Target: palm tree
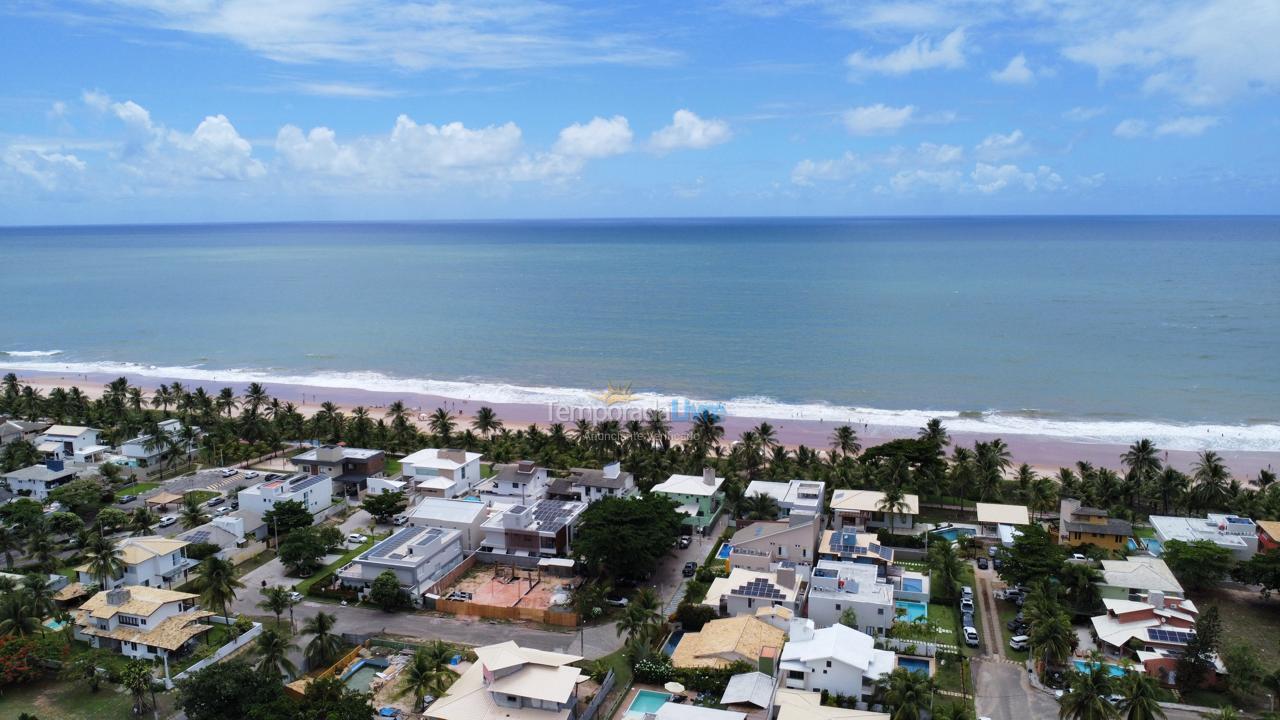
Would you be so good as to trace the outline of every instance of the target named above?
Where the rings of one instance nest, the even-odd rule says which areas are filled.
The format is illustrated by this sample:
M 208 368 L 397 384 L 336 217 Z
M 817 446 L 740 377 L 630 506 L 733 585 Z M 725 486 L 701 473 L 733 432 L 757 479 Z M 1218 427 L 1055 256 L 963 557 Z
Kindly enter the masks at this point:
M 861 447 L 855 430 L 850 425 L 841 425 L 834 429 L 830 439 L 831 457 L 847 457 L 855 455 L 860 451 Z
M 256 668 L 258 672 L 279 678 L 284 677 L 291 678 L 297 676 L 297 668 L 288 657 L 289 651 L 295 648 L 289 637 L 275 628 L 266 628 L 256 639 L 256 651 L 261 656 Z
M 950 444 L 951 440 L 949 434 L 939 418 L 932 418 L 926 424 L 918 433 L 918 439 L 929 442 L 935 443 L 941 448 L 945 447 Z
M 1149 482 L 1162 470 L 1163 464 L 1159 457 L 1159 450 L 1151 440 L 1143 438 L 1131 445 L 1121 457 L 1123 465 L 1141 482 Z
M 341 649 L 341 642 L 340 637 L 332 632 L 337 620 L 336 616 L 322 611 L 303 623 L 302 634 L 311 635 L 312 639 L 307 644 L 304 649 L 304 656 L 309 668 L 315 668 L 327 666 L 335 660 Z
M 931 572 L 931 581 L 940 598 L 947 600 L 953 599 L 960 584 L 963 571 L 962 565 L 951 542 L 944 538 L 931 544 L 929 549 L 928 560 Z
M 235 575 L 234 568 L 231 562 L 213 555 L 208 557 L 198 566 L 195 586 L 199 592 L 201 601 L 205 606 L 211 609 L 217 608 L 230 625 L 228 607 L 236 598 L 236 590 L 245 586 Z
M 777 445 L 777 437 L 775 428 L 769 422 L 762 422 L 753 430 L 759 443 L 766 451 L 770 450 Z
M 693 417 L 690 437 L 694 444 L 706 450 L 718 445 L 724 435 L 724 428 L 719 423 L 721 417 L 705 409 Z
M 780 507 L 776 499 L 760 491 L 743 499 L 738 505 L 737 510 L 738 514 L 752 520 L 775 520 L 780 512 Z
M 1095 567 L 1081 563 L 1067 563 L 1059 573 L 1058 578 L 1067 597 L 1071 602 L 1073 611 L 1078 615 L 1088 615 L 1101 606 L 1102 598 L 1098 584 L 1103 581 L 1102 573 Z
M 935 683 L 927 674 L 913 671 L 903 667 L 898 667 L 879 681 L 884 691 L 885 704 L 891 707 L 890 720 L 919 720 L 931 705 L 932 697 L 936 687 Z
M 1027 501 L 1029 506 L 1038 517 L 1058 506 L 1059 502 L 1059 489 L 1051 478 L 1037 475 L 1027 489 Z
M 6 563 L 6 568 L 12 570 L 14 564 L 13 555 L 14 551 L 21 550 L 21 541 L 15 532 L 6 525 L 0 525 L 0 553 L 3 553 Z
M 1117 709 L 1107 700 L 1113 691 L 1111 676 L 1103 663 L 1095 661 L 1091 663 L 1087 672 L 1071 672 L 1068 681 L 1068 689 L 1059 700 L 1060 705 L 1059 716 L 1060 720 L 1111 720 L 1117 717 Z
M 671 426 L 667 421 L 665 411 L 655 408 L 646 411 L 646 419 L 645 424 L 652 441 L 656 441 L 664 450 L 670 447 L 670 434 Z
M 174 404 L 174 397 L 168 386 L 162 384 L 154 391 L 151 404 L 155 408 L 161 408 L 165 417 L 169 417 L 169 406 Z
M 122 551 L 117 547 L 115 542 L 109 538 L 99 534 L 95 534 L 91 537 L 85 552 L 89 573 L 98 584 L 99 588 L 105 590 L 110 588 L 110 584 L 113 579 L 123 574 L 125 567 Z
M 56 563 L 57 555 L 57 547 L 47 523 L 41 518 L 39 522 L 32 523 L 27 532 L 27 554 L 36 560 L 37 567 L 47 570 L 53 568 Z
M 151 529 L 158 521 L 158 517 L 155 512 L 144 506 L 135 509 L 131 516 L 130 523 L 134 535 L 139 536 L 145 536 L 151 534 Z
M 487 440 L 494 433 L 501 431 L 503 427 L 503 423 L 497 416 L 494 410 L 486 406 L 479 408 L 474 417 L 472 423 L 472 428 L 481 433 Z
M 42 617 L 55 614 L 58 610 L 54 597 L 56 593 L 51 580 L 47 575 L 36 573 L 28 573 L 23 580 L 23 591 L 27 597 L 33 612 L 38 616 Z
M 894 535 L 895 525 L 895 520 L 898 515 L 907 513 L 911 511 L 911 506 L 906 500 L 906 495 L 901 485 L 895 483 L 885 486 L 882 497 L 876 505 L 876 509 L 884 513 L 888 522 L 890 535 Z M 889 467 L 901 463 L 909 474 L 909 469 L 904 458 L 899 457 L 892 460 Z
M 1166 466 L 1156 477 L 1154 481 L 1155 491 L 1160 495 L 1162 503 L 1162 512 L 1168 514 L 1171 503 L 1187 490 L 1190 481 L 1185 474 L 1171 467 Z
M 443 408 L 438 408 L 428 417 L 428 424 L 434 434 L 439 437 L 442 445 L 448 446 L 451 435 L 456 425 L 452 415 L 449 411 Z
M 1062 665 L 1071 654 L 1078 639 L 1067 615 L 1061 612 L 1057 612 L 1045 617 L 1039 618 L 1031 624 L 1028 643 L 1030 652 L 1042 669 Z
M 1210 508 L 1221 508 L 1225 506 L 1229 495 L 1228 484 L 1232 476 L 1222 459 L 1215 451 L 1204 451 L 1199 454 L 1197 461 L 1193 465 L 1193 478 L 1195 482 L 1194 492 L 1198 503 Z
M 36 633 L 40 627 L 40 617 L 34 609 L 30 594 L 25 591 L 20 590 L 16 592 L 9 592 L 0 597 L 0 636 L 13 635 L 24 637 Z
M 260 589 L 264 599 L 258 603 L 258 608 L 274 613 L 278 625 L 284 612 L 291 609 L 290 591 L 282 585 L 275 585 Z
M 148 693 L 152 690 L 153 678 L 151 665 L 141 660 L 131 660 L 121 672 L 121 684 L 130 691 L 133 701 L 134 715 L 140 715 L 148 709 Z
M 204 524 L 209 521 L 209 516 L 204 512 L 204 507 L 194 495 L 185 495 L 183 499 L 182 506 L 179 512 L 179 516 L 181 524 L 184 529 L 191 529 Z
M 1159 685 L 1155 678 L 1142 672 L 1127 672 L 1120 681 L 1120 693 L 1124 698 L 1119 704 L 1118 708 L 1124 720 L 1162 720 L 1167 716 L 1159 703 Z
M 449 645 L 438 640 L 419 648 L 401 672 L 403 676 L 399 697 L 412 693 L 415 699 L 414 710 L 422 710 L 424 697 L 429 694 L 442 695 L 450 685 L 453 672 L 450 666 L 450 661 L 455 652 Z
M 239 406 L 239 402 L 231 388 L 222 388 L 218 396 L 214 401 L 214 407 L 221 413 L 225 413 L 228 419 L 232 418 L 233 411 Z

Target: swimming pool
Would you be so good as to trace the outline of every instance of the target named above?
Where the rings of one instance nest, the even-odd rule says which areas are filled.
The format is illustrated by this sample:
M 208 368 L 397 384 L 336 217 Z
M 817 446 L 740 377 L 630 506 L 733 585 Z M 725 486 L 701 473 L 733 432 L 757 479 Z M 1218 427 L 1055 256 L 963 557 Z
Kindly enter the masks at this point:
M 1122 666 L 1109 663 L 1102 663 L 1110 676 L 1117 677 L 1121 677 L 1125 675 L 1126 671 Z M 1072 662 L 1076 670 L 1083 673 L 1089 672 L 1092 663 L 1077 659 Z
M 44 621 L 43 626 L 55 631 L 60 631 L 66 624 L 65 622 L 61 622 L 53 618 L 50 618 Z
M 898 620 L 913 623 L 920 622 L 925 622 L 927 619 L 927 607 L 924 603 L 901 600 L 895 601 L 895 607 L 899 610 L 904 612 L 898 614 Z
M 668 693 L 640 689 L 623 716 L 627 718 L 639 718 L 648 713 L 656 713 L 662 706 L 666 704 L 670 696 Z
M 906 578 L 904 577 L 901 582 L 903 592 L 909 592 L 918 593 L 923 591 L 923 581 L 918 578 Z
M 663 647 L 662 652 L 664 655 L 671 656 L 682 638 L 684 633 L 681 629 L 673 632 Z
M 720 547 L 715 558 L 722 560 L 727 560 L 731 554 L 732 546 L 727 543 L 723 543 Z
M 942 537 L 954 543 L 960 535 L 971 536 L 976 535 L 976 531 L 971 528 L 952 527 L 941 530 L 934 530 L 932 534 L 939 537 Z
M 1145 548 L 1153 555 L 1157 557 L 1161 556 L 1163 552 L 1163 547 L 1162 542 L 1157 538 L 1152 537 L 1144 539 Z
M 898 666 L 908 669 L 909 671 L 923 674 L 927 676 L 930 674 L 931 663 L 927 659 L 904 657 L 899 656 L 897 662 Z
M 344 684 L 350 689 L 363 692 L 368 690 L 370 684 L 376 675 L 386 669 L 387 665 L 386 660 L 376 659 L 365 659 L 359 661 L 344 673 L 341 678 Z

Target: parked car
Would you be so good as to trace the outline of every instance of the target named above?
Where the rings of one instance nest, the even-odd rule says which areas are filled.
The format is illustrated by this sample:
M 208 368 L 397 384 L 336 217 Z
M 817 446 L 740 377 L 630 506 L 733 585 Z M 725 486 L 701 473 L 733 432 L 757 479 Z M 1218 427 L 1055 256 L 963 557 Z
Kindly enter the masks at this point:
M 993 545 L 988 548 L 988 555 L 992 558 L 996 557 L 998 550 L 998 546 Z
M 685 577 L 693 577 L 696 573 L 698 567 L 696 562 L 690 561 L 683 566 L 682 575 Z
M 967 612 L 962 614 L 962 627 L 971 626 L 976 626 L 976 624 L 973 613 Z
M 974 595 L 973 587 L 967 585 L 962 587 L 961 592 L 961 598 L 967 598 L 972 599 Z
M 238 510 L 239 508 L 239 504 L 238 499 L 233 499 L 230 504 L 230 508 L 233 510 Z
M 215 507 L 222 504 L 226 501 L 225 497 L 219 496 L 211 499 L 205 504 L 209 507 Z
M 981 557 L 977 559 L 977 568 L 984 570 L 988 569 L 989 565 L 988 559 L 985 557 Z
M 218 517 L 224 516 L 230 514 L 233 510 L 229 507 L 223 507 L 215 511 L 214 515 Z
M 1070 558 L 1075 561 L 1086 562 L 1088 561 L 1088 557 L 1081 553 L 1073 553 Z
M 968 597 L 966 598 L 962 598 L 960 602 L 960 608 L 962 612 L 973 613 L 975 609 L 974 601 L 972 597 Z
M 1029 646 L 1029 636 L 1022 634 L 1011 637 L 1008 643 L 1010 649 L 1017 650 L 1026 650 Z
M 397 515 L 393 520 L 393 524 L 399 526 L 406 524 L 407 520 L 407 516 L 402 514 L 403 515 Z
M 236 475 L 239 471 L 234 468 L 223 468 L 220 473 L 223 478 L 228 478 Z
M 1003 561 L 1001 559 L 997 558 L 993 560 L 993 567 L 996 572 L 998 572 L 1002 569 L 1003 565 Z
M 177 522 L 177 518 L 173 516 L 163 516 L 158 523 L 158 527 L 168 527 L 173 525 Z
M 365 535 L 360 533 L 353 533 L 347 536 L 347 540 L 349 543 L 358 545 L 367 542 L 369 538 Z
M 137 500 L 137 496 L 132 494 L 122 496 L 119 500 L 119 504 L 127 504 Z
M 292 602 L 296 603 L 301 601 L 304 596 L 300 593 L 296 591 L 292 591 L 288 593 L 288 599 Z
M 969 626 L 963 628 L 963 633 L 966 646 L 977 648 L 979 645 L 979 636 L 975 627 Z
M 1018 627 L 1025 625 L 1020 619 L 1015 618 L 1010 620 L 1006 623 L 1006 627 L 1011 631 L 1013 631 Z
M 681 549 L 687 549 L 691 544 L 691 536 L 680 536 L 678 544 Z
M 615 607 L 624 608 L 628 606 L 629 600 L 624 597 L 606 597 L 606 604 Z
M 243 475 L 244 479 L 251 480 L 259 477 L 259 473 L 255 471 L 246 471 Z

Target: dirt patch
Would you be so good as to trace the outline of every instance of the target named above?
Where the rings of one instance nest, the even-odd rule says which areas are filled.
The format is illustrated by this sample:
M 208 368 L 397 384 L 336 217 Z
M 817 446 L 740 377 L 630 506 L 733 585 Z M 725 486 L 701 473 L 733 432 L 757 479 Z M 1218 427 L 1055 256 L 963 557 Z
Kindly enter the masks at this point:
M 471 594 L 469 602 L 498 607 L 517 607 L 537 609 L 545 609 L 552 606 L 552 598 L 570 585 L 569 579 L 540 574 L 537 570 L 484 565 L 476 567 L 446 591 L 445 596 L 455 591 Z

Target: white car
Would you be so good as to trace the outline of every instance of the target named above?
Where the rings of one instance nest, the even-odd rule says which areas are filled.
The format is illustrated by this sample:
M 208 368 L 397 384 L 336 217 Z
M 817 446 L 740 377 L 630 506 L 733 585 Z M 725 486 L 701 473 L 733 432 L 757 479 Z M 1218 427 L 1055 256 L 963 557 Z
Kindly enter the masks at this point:
M 304 596 L 300 593 L 296 591 L 292 591 L 288 593 L 288 598 L 291 602 L 296 603 L 300 602 Z
M 221 470 L 221 476 L 224 478 L 228 478 L 236 475 L 239 471 L 234 468 L 225 468 Z
M 158 523 L 158 527 L 168 527 L 173 525 L 177 522 L 177 518 L 173 516 L 163 516 Z
M 960 608 L 962 612 L 971 613 L 975 611 L 974 602 L 972 597 L 965 597 L 960 602 Z
M 1008 645 L 1013 650 L 1026 650 L 1029 646 L 1029 636 L 1025 635 L 1017 635 L 1010 638 Z
M 398 515 L 393 519 L 393 523 L 398 526 L 402 526 L 406 523 L 408 519 L 406 515 Z
M 255 471 L 248 471 L 243 474 L 244 479 L 250 480 L 259 477 L 259 473 Z
M 347 540 L 349 543 L 358 545 L 364 543 L 368 541 L 368 537 L 362 534 L 358 533 L 355 533 L 348 535 Z
M 967 598 L 972 599 L 974 595 L 974 592 L 971 586 L 962 586 L 961 593 L 962 598 Z
M 975 627 L 965 627 L 963 630 L 964 639 L 967 646 L 972 647 L 978 647 L 979 643 L 979 636 Z
M 232 509 L 229 507 L 222 507 L 215 511 L 214 515 L 219 517 L 227 515 L 231 513 Z

